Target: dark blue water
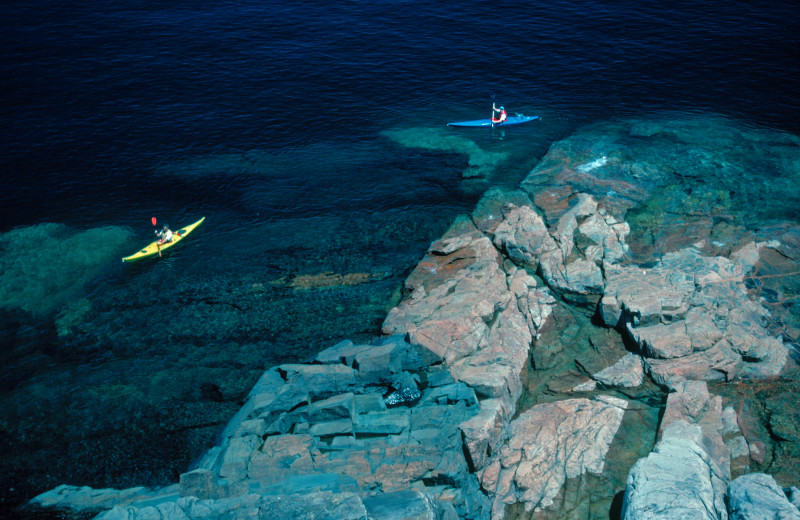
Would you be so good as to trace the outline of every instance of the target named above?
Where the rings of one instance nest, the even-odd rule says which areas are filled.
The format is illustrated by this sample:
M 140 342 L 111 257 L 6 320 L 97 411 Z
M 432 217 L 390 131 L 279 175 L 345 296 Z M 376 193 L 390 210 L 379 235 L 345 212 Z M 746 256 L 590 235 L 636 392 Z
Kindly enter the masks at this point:
M 393 0 L 322 2 L 231 1 L 214 3 L 122 1 L 107 5 L 33 1 L 5 6 L 2 23 L 0 181 L 0 262 L 6 274 L 0 281 L 2 409 L 0 483 L 4 504 L 15 503 L 63 482 L 103 487 L 169 483 L 210 443 L 262 369 L 274 363 L 299 360 L 340 339 L 373 337 L 409 270 L 458 213 L 469 212 L 482 191 L 493 185 L 516 186 L 553 142 L 588 122 L 665 112 L 726 115 L 743 125 L 800 133 L 800 5 L 795 2 L 594 2 L 432 2 Z M 483 179 L 464 181 L 467 157 L 459 149 L 403 143 L 388 136 L 399 130 L 422 136 L 427 129 L 472 140 L 485 151 L 509 154 L 503 167 Z M 151 216 L 177 227 L 207 216 L 193 239 L 161 261 L 123 267 L 118 260 L 152 238 Z M 512 112 L 541 115 L 542 121 L 504 132 L 447 132 L 447 121 L 488 117 L 493 97 Z M 347 283 L 329 283 L 338 275 L 349 275 Z

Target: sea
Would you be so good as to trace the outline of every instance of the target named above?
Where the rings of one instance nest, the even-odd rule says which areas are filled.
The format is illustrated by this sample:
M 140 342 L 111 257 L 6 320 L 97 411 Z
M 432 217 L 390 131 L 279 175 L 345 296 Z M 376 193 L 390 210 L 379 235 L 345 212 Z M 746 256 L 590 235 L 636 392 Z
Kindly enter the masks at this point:
M 719 116 L 743 127 L 800 135 L 800 4 L 796 1 L 572 1 L 274 0 L 62 2 L 31 0 L 4 5 L 0 34 L 0 513 L 7 514 L 36 495 L 60 484 L 121 488 L 172 484 L 213 442 L 263 370 L 276 364 L 303 361 L 343 339 L 366 342 L 379 335 L 382 319 L 401 297 L 403 281 L 433 242 L 491 187 L 516 187 L 555 142 L 590 124 L 629 118 Z M 129 264 L 119 261 L 152 240 L 162 224 L 176 230 L 203 217 L 203 225 L 161 257 Z M 540 120 L 501 131 L 448 128 L 447 122 L 489 118 L 493 103 Z M 499 168 L 466 179 L 471 146 L 506 158 Z

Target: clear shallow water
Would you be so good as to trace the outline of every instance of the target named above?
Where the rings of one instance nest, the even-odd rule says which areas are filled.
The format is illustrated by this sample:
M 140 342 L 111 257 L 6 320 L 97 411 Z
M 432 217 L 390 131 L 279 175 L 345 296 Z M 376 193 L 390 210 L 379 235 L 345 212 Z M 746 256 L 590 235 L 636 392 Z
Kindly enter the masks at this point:
M 664 111 L 722 114 L 743 125 L 799 133 L 798 8 L 794 2 L 725 4 L 626 2 L 610 7 L 597 2 L 433 4 L 419 1 L 325 2 L 219 2 L 204 8 L 191 3 L 122 2 L 102 9 L 38 1 L 7 7 L 0 36 L 3 139 L 0 144 L 0 232 L 23 235 L 2 245 L 4 295 L 25 292 L 25 299 L 1 299 L 3 475 L 0 492 L 8 504 L 63 482 L 101 486 L 156 485 L 171 481 L 211 443 L 265 365 L 301 359 L 343 338 L 363 339 L 375 335 L 406 274 L 457 214 L 471 210 L 480 193 L 490 185 L 516 186 L 553 142 L 587 123 Z M 151 216 L 176 227 L 202 216 L 208 219 L 196 235 L 161 261 L 123 267 L 118 260 L 152 238 Z M 474 142 L 483 153 L 505 154 L 484 179 L 461 180 L 470 155 L 463 141 L 400 143 L 385 132 L 429 129 Z M 500 133 L 447 131 L 446 121 L 488 117 L 492 94 L 511 111 L 542 115 L 542 121 Z M 38 224 L 53 222 L 67 226 L 37 241 Z M 101 237 L 81 233 L 111 226 Z M 355 275 L 331 287 L 335 275 Z M 112 247 L 93 247 L 114 237 Z

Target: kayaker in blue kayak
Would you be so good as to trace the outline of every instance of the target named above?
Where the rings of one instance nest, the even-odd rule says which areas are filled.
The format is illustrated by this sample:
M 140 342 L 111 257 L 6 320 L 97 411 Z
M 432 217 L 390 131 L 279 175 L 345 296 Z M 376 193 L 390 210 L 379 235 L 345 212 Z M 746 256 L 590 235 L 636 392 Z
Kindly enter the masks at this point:
M 503 106 L 497 108 L 493 102 L 493 111 L 491 119 L 492 123 L 501 123 L 507 120 L 507 114 Z M 499 116 L 495 118 L 495 112 L 499 112 Z

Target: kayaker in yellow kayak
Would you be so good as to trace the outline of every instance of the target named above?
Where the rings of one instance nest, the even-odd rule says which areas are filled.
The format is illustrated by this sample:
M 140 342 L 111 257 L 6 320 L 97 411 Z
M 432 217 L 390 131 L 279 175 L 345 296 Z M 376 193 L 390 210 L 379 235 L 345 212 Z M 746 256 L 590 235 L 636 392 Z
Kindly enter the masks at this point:
M 165 225 L 161 231 L 156 230 L 155 233 L 159 238 L 157 242 L 158 246 L 158 252 L 160 258 L 161 256 L 161 246 L 162 244 L 171 242 L 173 239 L 173 232 L 169 229 L 167 225 Z
M 174 232 L 166 225 L 160 230 L 155 231 L 157 239 L 144 247 L 137 252 L 129 256 L 122 258 L 123 262 L 129 262 L 156 255 L 160 256 L 163 249 L 169 248 L 178 243 L 190 233 L 206 219 L 203 217 L 195 223 L 180 228 Z M 156 219 L 154 216 L 151 220 L 154 226 L 156 226 Z

